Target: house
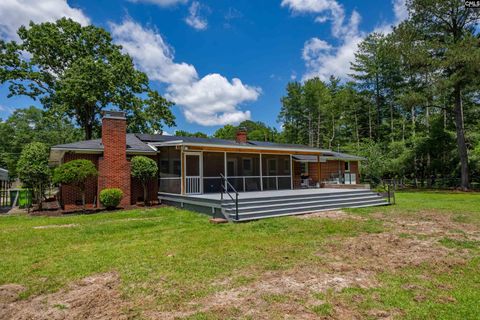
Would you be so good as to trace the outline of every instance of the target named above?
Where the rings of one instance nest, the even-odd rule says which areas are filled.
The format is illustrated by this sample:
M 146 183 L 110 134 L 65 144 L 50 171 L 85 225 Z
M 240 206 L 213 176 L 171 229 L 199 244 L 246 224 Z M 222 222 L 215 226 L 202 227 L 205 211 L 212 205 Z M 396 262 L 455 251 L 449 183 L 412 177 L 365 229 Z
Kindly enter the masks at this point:
M 8 170 L 1 168 L 0 169 L 0 181 L 9 181 L 9 179 Z
M 166 203 L 178 205 L 214 214 L 230 212 L 225 206 L 228 201 L 233 201 L 238 208 L 238 194 L 241 200 L 299 196 L 302 200 L 318 200 L 320 193 L 324 196 L 349 196 L 345 199 L 351 199 L 361 195 L 367 195 L 364 205 L 381 205 L 377 198 L 373 199 L 370 190 L 358 189 L 360 178 L 360 157 L 342 153 L 299 145 L 254 141 L 247 141 L 247 133 L 243 130 L 238 131 L 235 141 L 211 138 L 179 137 L 175 136 L 126 133 L 126 119 L 122 112 L 109 111 L 104 113 L 102 121 L 102 138 L 51 147 L 50 164 L 58 164 L 76 159 L 90 159 L 96 166 L 99 173 L 98 177 L 89 181 L 86 196 L 87 203 L 93 204 L 97 201 L 99 191 L 105 188 L 116 187 L 122 189 L 124 194 L 121 204 L 125 206 L 141 201 L 142 191 L 140 183 L 130 176 L 130 167 L 129 160 L 136 155 L 144 155 L 155 160 L 159 167 L 158 180 L 150 182 L 149 189 L 150 200 L 159 199 Z M 66 209 L 80 205 L 79 192 L 70 186 L 62 186 L 60 190 L 61 203 Z M 235 200 L 221 199 L 223 195 L 222 188 L 227 185 L 230 195 L 225 195 Z M 235 215 L 240 212 L 235 207 Z

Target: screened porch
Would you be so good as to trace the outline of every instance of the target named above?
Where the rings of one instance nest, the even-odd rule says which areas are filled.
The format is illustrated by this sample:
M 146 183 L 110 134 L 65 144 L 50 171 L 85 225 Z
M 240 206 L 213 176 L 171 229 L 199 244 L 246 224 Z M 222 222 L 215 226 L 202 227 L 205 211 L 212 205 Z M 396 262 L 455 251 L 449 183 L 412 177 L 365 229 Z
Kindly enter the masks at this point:
M 194 194 L 217 193 L 221 192 L 221 173 L 238 192 L 265 191 L 293 189 L 292 170 L 292 157 L 286 154 L 244 153 L 204 151 L 182 151 L 174 147 L 162 147 L 159 156 L 159 192 L 182 194 Z

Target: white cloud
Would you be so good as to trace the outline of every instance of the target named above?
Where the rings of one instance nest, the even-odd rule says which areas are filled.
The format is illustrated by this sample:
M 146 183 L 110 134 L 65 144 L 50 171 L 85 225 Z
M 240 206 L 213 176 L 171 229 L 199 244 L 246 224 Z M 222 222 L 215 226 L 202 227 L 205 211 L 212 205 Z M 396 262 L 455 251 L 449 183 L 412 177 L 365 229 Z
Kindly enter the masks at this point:
M 146 72 L 152 80 L 157 80 L 164 83 L 188 84 L 198 77 L 197 73 L 194 66 L 184 63 L 173 63 L 174 55 L 173 49 L 162 39 L 161 35 L 151 30 L 145 30 L 142 26 L 131 20 L 126 20 L 121 24 L 110 24 L 111 32 L 117 43 L 123 46 L 125 52 L 129 53 L 134 59 L 139 68 Z
M 208 126 L 213 125 L 220 125 L 238 123 L 251 117 L 250 111 L 241 111 L 238 106 L 247 101 L 255 101 L 260 94 L 261 89 L 243 84 L 241 80 L 236 78 L 230 80 L 219 74 L 213 73 L 200 78 L 194 66 L 186 63 L 175 63 L 173 50 L 163 39 L 160 34 L 150 29 L 144 28 L 136 22 L 126 19 L 122 24 L 110 24 L 115 41 L 123 46 L 124 50 L 132 56 L 138 67 L 147 73 L 151 79 L 167 84 L 166 97 L 179 105 L 188 121 Z
M 358 48 L 358 44 L 363 40 L 363 37 L 359 35 L 345 38 L 340 46 L 324 49 L 312 46 L 313 40 L 320 40 L 316 38 L 312 38 L 306 42 L 303 50 L 304 54 L 303 58 L 305 62 L 307 69 L 306 73 L 303 76 L 303 81 L 314 77 L 318 77 L 322 80 L 327 81 L 331 75 L 333 75 L 345 80 L 349 79 L 350 67 L 350 62 L 354 60 L 354 54 Z M 308 55 L 304 53 L 308 51 Z
M 408 11 L 406 4 L 406 0 L 393 0 L 393 7 L 395 18 L 395 24 L 398 24 L 403 21 L 407 19 L 409 14 Z
M 0 104 L 0 112 L 6 112 L 4 113 L 9 114 L 13 113 L 13 108 L 5 106 Z
M 384 23 L 376 27 L 373 31 L 379 33 L 387 34 L 391 32 L 392 32 L 394 26 L 396 26 L 408 18 L 409 13 L 406 4 L 406 0 L 392 0 L 393 9 L 394 17 L 393 22 L 388 23 Z
M 89 18 L 79 9 L 73 8 L 64 0 L 0 0 L 0 37 L 10 40 L 18 40 L 17 30 L 22 25 L 28 26 L 29 22 L 32 21 L 36 23 L 40 23 L 48 21 L 54 21 L 60 18 L 65 17 L 70 18 L 84 25 L 88 25 L 90 22 Z
M 315 21 L 319 23 L 324 23 L 331 20 L 332 26 L 331 32 L 334 36 L 338 36 L 345 31 L 342 27 L 345 16 L 344 7 L 334 0 L 282 0 L 281 5 L 283 7 L 288 7 L 293 12 L 298 14 L 305 13 L 322 14 L 315 18 Z
M 154 4 L 163 7 L 173 6 L 179 4 L 184 4 L 188 2 L 188 0 L 130 0 L 128 1 L 136 3 L 140 2 Z
M 185 18 L 185 22 L 190 26 L 198 30 L 204 30 L 207 28 L 208 24 L 207 20 L 204 18 L 200 16 L 200 12 L 201 6 L 199 2 L 195 1 L 194 0 L 189 8 L 189 16 Z
M 323 80 L 327 80 L 332 75 L 345 80 L 349 80 L 350 64 L 354 59 L 354 55 L 358 48 L 359 43 L 363 40 L 367 33 L 358 29 L 361 21 L 361 16 L 358 12 L 354 10 L 347 22 L 344 7 L 334 0 L 283 0 L 280 5 L 289 7 L 295 13 L 310 13 L 319 15 L 314 20 L 319 23 L 331 21 L 331 33 L 336 39 L 335 45 L 324 40 L 314 37 L 305 42 L 302 52 L 302 58 L 305 62 L 306 67 L 306 71 L 302 78 L 304 80 L 314 77 L 318 77 Z M 394 16 L 394 21 L 389 24 L 382 24 L 372 31 L 386 33 L 391 32 L 391 26 L 396 25 L 408 17 L 408 12 L 405 5 L 405 0 L 392 0 Z

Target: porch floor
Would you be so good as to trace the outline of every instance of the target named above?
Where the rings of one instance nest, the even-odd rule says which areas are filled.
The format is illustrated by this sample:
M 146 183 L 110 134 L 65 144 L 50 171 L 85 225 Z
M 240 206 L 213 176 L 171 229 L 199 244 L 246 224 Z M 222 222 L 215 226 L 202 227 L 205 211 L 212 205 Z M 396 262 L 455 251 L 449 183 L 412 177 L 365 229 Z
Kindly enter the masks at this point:
M 363 189 L 348 189 L 344 188 L 340 189 L 328 188 L 311 188 L 307 189 L 296 189 L 261 191 L 239 192 L 239 199 L 253 199 L 257 198 L 278 197 L 290 196 L 315 195 L 338 194 L 344 192 L 361 192 Z M 206 194 L 189 194 L 184 196 L 198 199 L 221 200 L 221 193 L 208 193 Z M 228 195 L 224 195 L 224 199 L 229 199 Z M 234 197 L 234 192 L 230 194 Z

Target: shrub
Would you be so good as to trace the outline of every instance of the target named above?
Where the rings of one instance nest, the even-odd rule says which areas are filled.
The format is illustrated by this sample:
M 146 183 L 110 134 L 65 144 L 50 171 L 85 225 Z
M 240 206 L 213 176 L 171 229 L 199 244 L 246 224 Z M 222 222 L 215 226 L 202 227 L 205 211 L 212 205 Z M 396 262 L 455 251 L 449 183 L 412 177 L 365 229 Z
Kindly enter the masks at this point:
M 134 156 L 131 161 L 131 175 L 136 178 L 139 179 L 142 185 L 144 196 L 143 194 L 145 206 L 148 202 L 147 185 L 150 179 L 154 178 L 156 176 L 158 169 L 157 163 L 153 159 L 143 156 Z
M 123 193 L 121 189 L 115 188 L 106 188 L 108 189 L 103 189 L 100 193 L 99 197 L 100 203 L 108 209 L 113 209 L 117 207 L 120 203 L 120 202 L 123 197 Z
M 34 197 L 39 209 L 41 210 L 45 190 L 48 185 L 51 172 L 48 166 L 48 148 L 45 144 L 38 142 L 34 142 L 25 146 L 23 149 L 17 164 L 17 172 L 20 179 L 26 186 L 32 189 Z
M 90 178 L 97 176 L 98 173 L 94 165 L 91 161 L 84 159 L 79 159 L 67 162 L 61 165 L 54 170 L 53 179 L 54 183 L 57 183 L 75 186 L 80 189 L 82 197 L 82 205 L 85 210 L 85 197 L 86 181 Z

